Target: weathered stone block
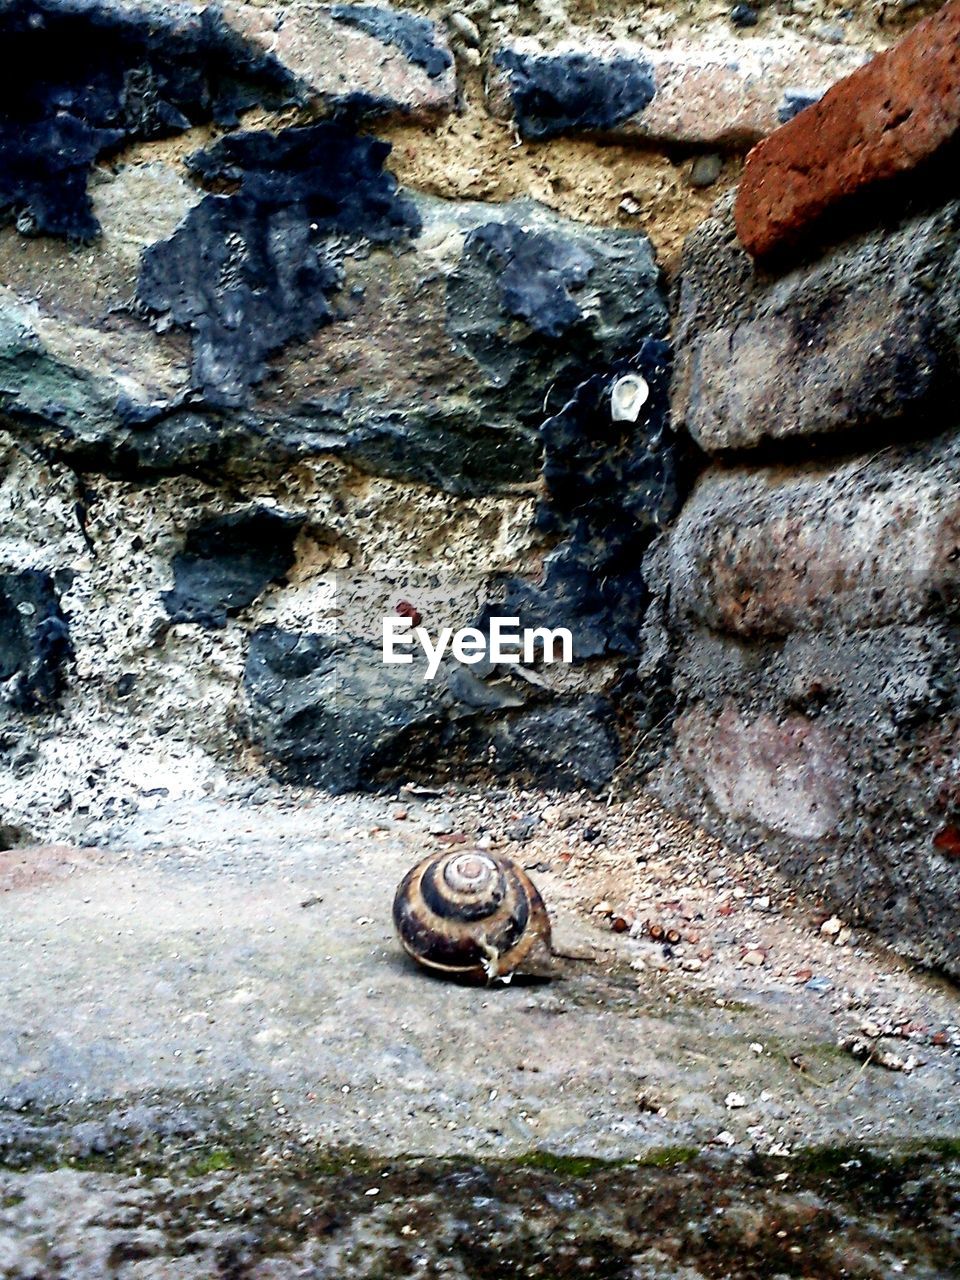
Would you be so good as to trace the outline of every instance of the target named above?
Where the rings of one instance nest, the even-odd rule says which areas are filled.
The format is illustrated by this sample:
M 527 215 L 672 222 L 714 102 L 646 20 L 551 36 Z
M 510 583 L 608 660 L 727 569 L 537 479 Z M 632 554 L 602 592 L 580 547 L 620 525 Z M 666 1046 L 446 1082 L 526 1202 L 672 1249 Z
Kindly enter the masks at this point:
M 680 143 L 746 147 L 767 135 L 809 102 L 816 101 L 828 86 L 863 63 L 865 55 L 856 49 L 783 38 L 738 40 L 719 43 L 687 40 L 659 50 L 628 41 L 587 40 L 579 44 L 546 50 L 532 40 L 521 39 L 494 52 L 488 74 L 488 99 L 493 113 L 514 120 L 522 137 L 535 139 L 580 132 Z
M 477 669 L 446 660 L 435 681 L 424 680 L 425 662 L 420 655 L 409 665 L 382 665 L 380 649 L 358 638 L 317 634 L 297 635 L 269 626 L 252 635 L 245 675 L 253 739 L 264 747 L 273 768 L 284 779 L 339 791 L 376 786 L 413 775 L 467 777 L 499 772 L 534 784 L 600 786 L 610 778 L 620 754 L 610 705 L 602 697 L 577 695 L 554 703 L 533 685 L 498 677 L 489 667 L 482 678 Z
M 942 619 L 916 626 L 884 626 L 857 632 L 837 630 L 795 635 L 780 641 L 746 642 L 694 627 L 674 635 L 674 685 L 682 709 L 673 726 L 674 745 L 650 781 L 660 796 L 730 842 L 759 850 L 764 858 L 804 881 L 850 923 L 868 925 L 903 953 L 957 977 L 960 973 L 960 931 L 957 916 L 960 870 L 950 839 L 960 817 L 956 762 L 960 739 L 960 694 L 957 677 L 960 635 L 954 622 Z
M 193 160 L 199 176 L 234 183 L 238 190 L 184 198 L 184 183 L 152 184 L 157 200 L 170 199 L 175 229 L 160 240 L 146 240 L 142 257 L 117 251 L 119 232 L 130 232 L 120 198 L 97 206 L 124 223 L 92 248 L 82 281 L 69 274 L 48 308 L 33 301 L 49 279 L 49 252 L 43 242 L 16 242 L 15 289 L 0 294 L 0 407 L 12 429 L 89 469 L 117 475 L 183 472 L 240 473 L 254 462 L 280 471 L 302 457 L 336 452 L 378 473 L 421 480 L 455 492 L 492 492 L 538 476 L 545 394 L 561 406 L 584 377 L 636 352 L 644 340 L 664 335 L 668 310 L 650 244 L 643 236 L 570 222 L 529 201 L 489 206 L 429 200 L 400 191 L 384 168 L 385 145 L 327 122 L 282 133 L 233 134 Z M 122 302 L 140 288 L 141 311 L 133 316 Z M 134 179 L 123 169 L 115 178 L 121 187 Z
M 960 436 L 948 436 L 928 445 L 830 465 L 809 464 L 792 470 L 781 468 L 710 470 L 701 478 L 670 535 L 669 586 L 672 609 L 679 620 L 744 638 L 775 637 L 839 627 L 864 629 L 896 623 L 911 623 L 960 604 Z
M 183 549 L 173 559 L 175 589 L 164 593 L 163 603 L 174 622 L 193 621 L 207 627 L 223 627 L 229 616 L 250 605 L 270 584 L 280 582 L 295 561 L 294 543 L 303 519 L 261 508 L 252 509 L 202 522 L 189 529 Z
M 414 119 L 429 120 L 452 110 L 455 101 L 456 81 L 452 54 L 446 40 L 433 22 L 412 12 L 383 5 L 361 4 L 259 6 L 246 3 L 226 6 L 226 20 L 252 43 L 274 58 L 303 83 L 310 97 L 328 110 L 376 116 L 399 114 Z
M 953 143 L 960 127 L 960 3 L 955 0 L 922 21 L 899 43 L 832 88 L 817 104 L 764 141 L 749 156 L 737 198 L 736 225 L 740 239 L 751 253 L 762 255 L 794 242 L 852 197 L 866 194 L 877 184 L 914 171 Z M 954 155 L 944 162 L 955 167 Z
M 690 237 L 685 248 L 676 329 L 677 365 L 673 411 L 701 446 L 709 452 L 737 450 L 773 442 L 843 433 L 874 441 L 878 427 L 914 432 L 917 411 L 934 416 L 948 412 L 960 383 L 960 205 L 952 203 L 937 211 L 908 219 L 896 227 L 861 234 L 814 263 L 798 265 L 781 276 L 758 269 L 737 242 L 727 212 L 709 220 Z
M 960 881 L 952 834 L 960 829 L 960 789 L 956 782 L 956 754 L 960 738 L 960 433 L 831 464 L 709 469 L 701 479 L 675 526 L 646 558 L 643 569 L 656 599 L 643 639 L 668 672 L 674 716 L 665 758 L 654 766 L 653 785 L 663 797 L 732 842 L 758 848 L 790 874 L 805 878 L 845 919 L 867 923 L 904 952 L 960 975 L 956 902 Z

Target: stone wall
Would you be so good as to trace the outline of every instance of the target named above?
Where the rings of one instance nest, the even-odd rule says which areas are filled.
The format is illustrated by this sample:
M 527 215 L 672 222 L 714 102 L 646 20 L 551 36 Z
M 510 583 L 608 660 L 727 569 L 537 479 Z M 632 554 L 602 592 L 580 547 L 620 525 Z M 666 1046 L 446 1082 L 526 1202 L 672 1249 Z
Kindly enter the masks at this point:
M 650 777 L 661 795 L 734 841 L 754 845 L 815 886 L 848 919 L 871 925 L 910 956 L 960 975 L 960 646 L 960 204 L 942 195 L 950 188 L 960 79 L 955 60 L 958 5 L 921 24 L 902 45 L 832 90 L 821 104 L 769 138 L 749 156 L 735 211 L 729 200 L 688 240 L 679 284 L 673 417 L 711 458 L 672 529 L 648 556 L 647 577 L 659 583 L 647 646 L 673 698 L 669 747 Z M 909 95 L 901 150 L 891 151 L 889 126 L 865 137 L 852 103 Z M 808 167 L 802 195 L 788 191 L 796 158 L 829 152 L 832 129 L 834 163 Z M 950 46 L 953 70 L 938 79 L 923 71 Z
M 705 7 L 644 14 L 472 3 L 466 8 L 11 0 L 0 14 L 0 33 L 10 69 L 0 93 L 0 839 L 107 839 L 111 822 L 158 793 L 185 795 L 266 774 L 337 789 L 395 783 L 398 778 L 494 776 L 597 788 L 610 781 L 644 705 L 631 677 L 648 594 L 638 562 L 689 483 L 689 451 L 666 424 L 671 351 L 661 262 L 737 173 L 745 147 L 895 34 L 853 10 L 839 35 L 820 32 L 824 13 L 705 18 Z M 381 616 L 402 607 L 433 627 L 483 622 L 498 601 L 530 622 L 574 627 L 577 664 L 516 674 L 447 665 L 434 685 L 379 663 Z M 627 371 L 645 376 L 652 393 L 636 423 L 611 421 L 609 387 Z M 609 100 L 609 67 L 629 65 L 642 93 L 628 104 Z M 681 66 L 684 96 L 712 121 L 699 135 L 676 105 Z M 546 69 L 540 87 L 503 80 L 506 65 Z
M 739 178 L 747 148 L 794 128 L 829 90 L 929 11 L 824 0 L 726 8 L 699 1 L 617 7 L 578 0 L 407 6 L 10 0 L 0 18 L 11 73 L 0 88 L 0 845 L 33 837 L 108 840 L 113 821 L 159 794 L 187 795 L 273 776 L 330 788 L 394 786 L 400 778 L 484 778 L 603 788 L 678 730 L 661 789 L 739 835 L 760 830 L 799 864 L 869 819 L 850 813 L 849 729 L 860 721 L 828 700 L 865 661 L 890 721 L 888 785 L 868 798 L 871 813 L 909 792 L 910 743 L 929 706 L 951 707 L 948 613 L 932 599 L 949 581 L 950 466 L 917 435 L 944 433 L 954 381 L 953 207 L 916 210 L 893 237 L 872 233 L 788 270 L 758 269 L 735 244 L 729 212 L 705 223 L 689 246 L 673 333 L 668 301 L 682 240 Z M 528 622 L 573 628 L 576 663 L 503 674 L 448 664 L 434 685 L 379 664 L 380 618 L 399 608 L 431 626 L 484 624 L 495 606 Z M 950 889 L 954 794 L 944 781 L 944 812 L 929 832 L 930 885 Z M 610 389 L 626 373 L 643 375 L 652 391 L 635 423 L 612 420 Z M 906 541 L 845 543 L 844 530 L 902 524 L 922 482 L 924 498 Z M 716 740 L 766 760 L 770 741 L 791 772 L 789 817 L 779 767 L 753 787 L 736 751 Z M 866 896 L 908 921 L 915 901 L 899 881 Z M 677 513 L 706 455 L 714 455 L 675 530 L 642 567 L 650 543 Z M 807 580 L 785 590 L 775 531 L 783 529 Z M 898 642 L 912 656 L 892 685 L 878 673 Z M 827 436 L 854 460 L 800 461 Z M 828 611 L 812 577 L 827 564 L 836 586 Z M 668 413 L 674 337 L 679 349 L 673 421 Z M 892 855 L 857 852 L 873 868 L 889 868 Z M 872 456 L 896 439 L 913 450 Z

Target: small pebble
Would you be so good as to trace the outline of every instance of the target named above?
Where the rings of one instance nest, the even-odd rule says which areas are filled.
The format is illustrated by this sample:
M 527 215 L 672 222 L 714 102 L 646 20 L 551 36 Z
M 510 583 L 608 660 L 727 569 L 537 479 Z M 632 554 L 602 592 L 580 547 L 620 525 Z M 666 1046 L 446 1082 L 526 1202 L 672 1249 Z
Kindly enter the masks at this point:
M 805 985 L 805 989 L 809 990 L 816 993 L 825 993 L 832 990 L 832 984 L 828 979 L 821 977 L 812 977 Z
M 739 3 L 732 8 L 729 15 L 731 23 L 736 27 L 741 29 L 757 26 L 759 19 L 759 13 L 757 9 L 747 3 Z
M 508 840 L 523 843 L 529 840 L 533 835 L 536 828 L 540 822 L 540 815 L 532 813 L 523 816 L 506 828 L 506 835 Z
M 467 44 L 474 47 L 479 46 L 481 37 L 478 27 L 467 15 L 459 12 L 449 14 L 448 23 L 451 29 Z
M 695 187 L 702 188 L 713 185 L 718 179 L 722 171 L 723 164 L 721 156 L 715 153 L 710 153 L 695 158 L 691 166 L 689 177 L 690 184 Z

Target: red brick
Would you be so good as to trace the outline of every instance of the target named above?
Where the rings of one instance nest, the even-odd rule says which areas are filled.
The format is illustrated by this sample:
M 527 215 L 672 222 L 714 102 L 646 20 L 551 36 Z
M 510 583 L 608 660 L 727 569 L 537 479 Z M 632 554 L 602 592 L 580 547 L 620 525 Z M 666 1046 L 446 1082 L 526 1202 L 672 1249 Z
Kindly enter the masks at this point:
M 956 137 L 960 122 L 960 0 L 954 0 L 920 23 L 898 44 L 832 87 L 822 99 L 757 145 L 748 157 L 737 200 L 735 217 L 738 237 L 751 254 L 762 256 L 795 241 L 836 206 L 878 184 L 907 173 L 935 155 Z

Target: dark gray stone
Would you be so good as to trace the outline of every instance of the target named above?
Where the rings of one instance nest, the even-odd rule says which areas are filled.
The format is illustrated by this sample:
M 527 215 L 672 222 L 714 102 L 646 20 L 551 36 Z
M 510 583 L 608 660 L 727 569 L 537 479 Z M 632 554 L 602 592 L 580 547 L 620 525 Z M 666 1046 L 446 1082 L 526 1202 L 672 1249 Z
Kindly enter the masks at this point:
M 953 203 L 933 213 L 915 216 L 898 226 L 864 233 L 811 263 L 800 263 L 781 275 L 757 267 L 737 243 L 728 212 L 707 221 L 689 238 L 684 253 L 676 330 L 677 373 L 674 396 L 674 416 L 706 451 L 723 452 L 844 434 L 847 448 L 860 443 L 874 447 L 878 432 L 915 434 L 919 412 L 934 429 L 950 421 L 960 380 L 960 205 Z
M 641 558 L 652 537 L 676 511 L 688 484 L 689 461 L 683 443 L 674 437 L 668 425 L 670 350 L 666 341 L 646 340 L 632 358 L 584 381 L 561 411 L 543 424 L 545 496 L 538 511 L 538 528 L 558 541 L 546 558 L 539 583 L 509 578 L 496 602 L 489 605 L 486 613 L 520 617 L 522 627 L 567 626 L 573 634 L 575 660 L 635 653 L 648 597 L 641 570 Z M 635 423 L 613 422 L 609 394 L 619 377 L 640 373 L 651 392 Z
M 183 550 L 173 558 L 175 588 L 163 594 L 164 606 L 174 622 L 196 622 L 206 627 L 223 627 L 227 619 L 249 605 L 272 583 L 280 582 L 294 563 L 294 542 L 303 520 L 261 507 L 200 523 L 188 531 Z
M 72 653 L 67 622 L 61 609 L 57 587 L 49 574 L 37 570 L 28 569 L 0 574 L 0 698 L 18 711 L 31 713 L 55 708 L 63 687 L 66 664 Z
M 600 697 L 575 697 L 555 702 L 534 686 L 490 671 L 493 679 L 480 679 L 473 670 L 447 659 L 434 681 L 426 681 L 422 655 L 407 665 L 384 665 L 379 648 L 355 639 L 314 634 L 298 635 L 268 626 L 252 634 L 245 676 L 252 738 L 264 748 L 279 777 L 336 791 L 383 786 L 412 777 L 487 777 L 506 774 L 518 782 L 598 788 L 610 778 L 620 754 L 610 705 Z
M 249 388 L 266 376 L 266 359 L 295 339 L 305 339 L 333 320 L 329 298 L 343 287 L 342 257 L 349 243 L 388 244 L 418 235 L 421 223 L 412 201 L 399 195 L 396 180 L 382 169 L 390 146 L 333 123 L 324 122 L 279 133 L 238 133 L 191 158 L 190 169 L 208 182 L 226 178 L 240 184 L 235 195 L 208 195 L 187 217 L 170 240 L 150 247 L 143 256 L 137 295 L 151 313 L 190 330 L 193 342 L 193 385 L 210 407 L 243 406 L 249 402 Z
M 697 157 L 691 165 L 689 179 L 692 186 L 700 188 L 711 186 L 719 179 L 723 168 L 723 158 L 717 153 L 710 153 Z
M 759 11 L 754 7 L 745 3 L 737 3 L 730 11 L 730 20 L 733 26 L 742 29 L 756 26 L 759 21 Z
M 537 139 L 551 138 L 569 132 L 607 132 L 640 113 L 654 97 L 656 90 L 654 68 L 641 57 L 615 56 L 604 58 L 584 52 L 532 54 L 503 47 L 494 57 L 494 66 L 505 75 L 512 106 L 512 113 L 522 137 Z
M 821 94 L 802 89 L 787 89 L 784 93 L 781 103 L 778 109 L 778 118 L 781 124 L 786 123 L 808 107 L 820 100 Z

